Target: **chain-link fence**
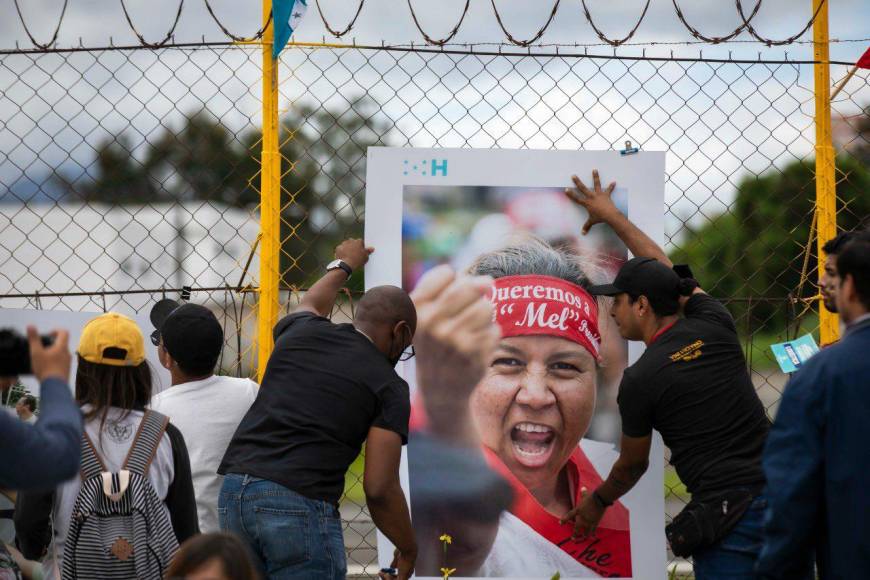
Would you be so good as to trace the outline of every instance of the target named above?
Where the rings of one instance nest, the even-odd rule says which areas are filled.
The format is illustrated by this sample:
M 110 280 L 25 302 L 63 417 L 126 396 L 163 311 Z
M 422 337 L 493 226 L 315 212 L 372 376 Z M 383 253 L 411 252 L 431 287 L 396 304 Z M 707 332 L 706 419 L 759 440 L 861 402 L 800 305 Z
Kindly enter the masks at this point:
M 305 287 L 318 277 L 337 240 L 363 233 L 366 147 L 373 145 L 447 147 L 621 150 L 626 140 L 643 150 L 667 150 L 666 243 L 672 256 L 690 262 L 706 290 L 726 301 L 737 318 L 756 388 L 772 415 L 787 377 L 777 370 L 769 344 L 816 328 L 815 299 L 813 65 L 793 62 L 631 58 L 535 52 L 517 53 L 373 47 L 293 48 L 286 50 L 280 61 L 281 152 L 280 249 L 282 308 L 289 309 Z M 261 116 L 259 47 L 220 44 L 126 49 L 6 51 L 0 59 L 0 307 L 145 312 L 157 298 L 189 292 L 190 300 L 212 307 L 228 330 L 221 372 L 254 376 L 257 301 Z M 834 104 L 840 229 L 864 226 L 870 211 L 870 85 L 862 70 Z M 342 509 L 351 575 L 376 574 L 376 532 L 367 513 L 356 464 L 350 473 Z M 668 518 L 678 513 L 686 499 L 685 490 L 670 470 L 665 485 Z M 362 281 L 354 279 L 335 316 L 348 318 Z M 832 66 L 832 77 L 842 76 L 846 66 Z

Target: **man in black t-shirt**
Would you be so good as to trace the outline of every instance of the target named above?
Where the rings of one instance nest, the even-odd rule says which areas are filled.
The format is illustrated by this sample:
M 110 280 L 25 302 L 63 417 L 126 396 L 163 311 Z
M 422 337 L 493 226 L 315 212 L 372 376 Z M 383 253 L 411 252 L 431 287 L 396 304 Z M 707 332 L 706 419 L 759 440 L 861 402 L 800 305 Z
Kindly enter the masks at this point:
M 671 451 L 671 461 L 693 500 L 666 530 L 674 554 L 693 557 L 696 580 L 751 578 L 760 546 L 763 513 L 766 503 L 761 494 L 765 482 L 760 461 L 769 422 L 752 384 L 732 316 L 723 305 L 703 292 L 685 269 L 680 277 L 662 250 L 613 206 L 610 196 L 615 184 L 603 190 L 596 171 L 593 190 L 574 177 L 576 188 L 565 192 L 590 212 L 584 232 L 596 223 L 608 223 L 636 257 L 625 263 L 612 283 L 591 288 L 592 294 L 614 297 L 611 314 L 625 339 L 645 342 L 646 351 L 624 374 L 617 396 L 622 422 L 621 452 L 606 481 L 594 491 L 568 516 L 575 520 L 575 530 L 593 533 L 606 508 L 629 491 L 647 469 L 653 429 L 658 430 Z
M 343 491 L 345 473 L 366 442 L 364 489 L 373 521 L 397 548 L 398 578 L 408 578 L 413 570 L 417 550 L 406 501 L 399 482 L 401 448 L 407 441 L 410 406 L 408 385 L 393 369 L 411 343 L 416 327 L 416 311 L 407 293 L 394 286 L 381 286 L 368 291 L 357 305 L 353 324 L 335 324 L 326 318 L 332 310 L 338 292 L 353 271 L 363 267 L 373 249 L 365 247 L 361 240 L 346 240 L 336 250 L 336 259 L 327 268 L 327 273 L 308 290 L 296 310 L 277 324 L 274 331 L 275 345 L 267 365 L 258 396 L 233 437 L 218 472 L 226 476 L 219 499 L 220 527 L 246 539 L 264 576 L 286 578 L 345 578 L 346 564 L 338 502 Z

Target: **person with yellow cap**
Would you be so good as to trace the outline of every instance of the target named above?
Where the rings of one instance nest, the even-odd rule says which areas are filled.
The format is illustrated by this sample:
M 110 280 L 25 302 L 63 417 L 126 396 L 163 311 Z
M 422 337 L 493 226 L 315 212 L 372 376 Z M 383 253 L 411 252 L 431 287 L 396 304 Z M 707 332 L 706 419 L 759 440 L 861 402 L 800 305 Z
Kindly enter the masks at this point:
M 164 416 L 147 409 L 152 393 L 152 372 L 146 359 L 142 332 L 133 320 L 123 315 L 109 312 L 95 318 L 84 327 L 77 351 L 78 361 L 75 383 L 75 398 L 84 416 L 81 475 L 43 494 L 21 494 L 15 518 L 17 532 L 22 552 L 28 559 L 37 559 L 46 554 L 43 567 L 46 579 L 69 577 L 72 564 L 81 560 L 83 538 L 87 538 L 81 519 L 93 518 L 102 505 L 116 505 L 123 513 L 125 496 L 149 486 L 156 495 L 158 507 L 150 511 L 158 523 L 149 522 L 148 537 L 149 552 L 157 552 L 159 561 L 148 565 L 158 568 L 165 567 L 180 543 L 199 532 L 197 515 L 188 454 L 182 435 Z M 139 573 L 143 550 L 137 550 L 140 538 L 135 531 L 130 537 L 98 538 L 110 545 L 108 558 L 100 562 L 102 578 L 113 578 L 134 561 L 139 579 L 152 576 Z M 83 509 L 91 480 L 98 481 L 104 482 L 99 488 L 93 510 Z M 152 546 L 153 525 L 168 530 L 160 539 L 162 546 Z M 138 507 L 147 491 L 130 500 Z M 83 577 L 80 568 L 74 577 Z

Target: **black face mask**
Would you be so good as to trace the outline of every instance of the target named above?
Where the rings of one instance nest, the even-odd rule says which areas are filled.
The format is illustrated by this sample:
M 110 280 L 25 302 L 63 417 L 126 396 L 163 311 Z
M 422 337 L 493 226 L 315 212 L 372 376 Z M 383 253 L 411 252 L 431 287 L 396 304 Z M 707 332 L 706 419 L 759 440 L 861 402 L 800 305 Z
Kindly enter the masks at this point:
M 397 355 L 393 356 L 389 356 L 388 359 L 392 367 L 395 367 L 400 361 L 407 360 L 413 356 L 413 351 L 409 357 L 402 357 L 408 346 L 402 346 Z M 394 348 L 395 340 L 395 335 L 391 336 L 390 353 L 392 353 Z M 410 340 L 408 343 L 404 343 L 404 339 L 402 342 L 404 344 L 410 344 Z

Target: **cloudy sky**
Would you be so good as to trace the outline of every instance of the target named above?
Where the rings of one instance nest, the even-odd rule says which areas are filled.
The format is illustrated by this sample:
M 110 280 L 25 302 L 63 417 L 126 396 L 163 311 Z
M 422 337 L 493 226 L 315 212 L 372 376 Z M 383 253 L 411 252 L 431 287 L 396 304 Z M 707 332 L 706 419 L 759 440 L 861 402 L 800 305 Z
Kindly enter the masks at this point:
M 302 101 L 346 108 L 346 96 L 366 93 L 378 99 L 401 133 L 417 136 L 400 144 L 428 146 L 612 148 L 628 135 L 669 152 L 670 197 L 689 196 L 710 204 L 713 191 L 727 203 L 734 184 L 746 170 L 757 172 L 812 153 L 812 67 L 749 67 L 701 65 L 688 71 L 669 64 L 657 72 L 644 63 L 628 66 L 615 61 L 535 62 L 531 59 L 480 61 L 417 56 L 289 49 L 282 58 L 282 110 Z M 0 150 L 11 163 L 0 164 L 0 186 L 36 179 L 57 167 L 86 167 L 93 159 L 94 146 L 107 135 L 125 131 L 139 145 L 204 105 L 234 132 L 259 125 L 259 53 L 254 49 L 196 53 L 177 51 L 0 57 Z M 353 30 L 339 41 L 329 35 L 316 8 L 318 1 L 332 29 L 344 30 L 358 7 L 355 0 L 312 0 L 295 40 L 379 44 L 422 44 L 406 0 L 366 0 Z M 120 0 L 70 0 L 57 45 L 107 46 L 139 43 L 124 17 Z M 811 60 L 811 43 L 769 48 L 751 41 L 718 45 L 646 45 L 647 56 L 689 56 L 749 58 Z M 781 40 L 803 29 L 812 14 L 811 0 L 765 0 L 753 23 L 760 35 Z M 650 0 L 649 10 L 631 43 L 678 43 L 694 40 L 675 14 L 673 0 Z M 734 31 L 740 20 L 732 1 L 678 0 L 689 23 L 710 37 Z M 581 0 L 563 0 L 541 43 L 601 43 L 584 17 Z M 174 19 L 180 0 L 125 0 L 135 27 L 150 42 L 162 40 Z M 495 0 L 505 27 L 518 40 L 532 37 L 547 19 L 553 5 L 546 1 Z M 830 38 L 852 40 L 870 37 L 870 3 L 865 0 L 830 0 Z M 643 10 L 644 0 L 586 0 L 597 26 L 612 38 L 622 37 L 632 28 Z M 489 0 L 473 0 L 454 43 L 497 43 L 506 41 Z M 176 42 L 219 41 L 227 40 L 205 9 L 205 0 L 185 0 L 175 35 Z M 412 1 L 423 30 L 436 39 L 447 34 L 460 16 L 466 0 Z M 217 16 L 236 35 L 249 35 L 258 28 L 263 13 L 257 1 L 209 0 Z M 51 38 L 63 0 L 19 0 L 24 17 L 37 41 Z M 0 0 L 0 49 L 30 45 L 11 0 Z M 852 115 L 870 100 L 870 85 L 863 74 L 852 82 L 853 98 L 839 103 L 837 111 Z M 855 61 L 870 41 L 832 43 L 831 59 Z M 644 47 L 620 47 L 619 55 L 640 55 Z M 589 47 L 590 54 L 613 54 L 611 47 Z M 546 132 L 548 125 L 556 136 L 566 127 L 571 138 L 557 139 Z M 846 72 L 845 66 L 831 67 L 834 80 Z M 752 40 L 746 31 L 737 40 Z M 750 11 L 753 0 L 742 0 Z M 810 30 L 800 40 L 813 38 Z
M 60 46 L 82 43 L 93 46 L 108 44 L 110 36 L 116 44 L 136 43 L 136 38 L 125 20 L 120 0 L 70 0 L 58 39 Z M 354 29 L 343 39 L 360 43 L 418 43 L 424 40 L 415 27 L 406 0 L 365 0 Z M 786 38 L 801 30 L 812 15 L 811 0 L 762 0 L 762 8 L 752 23 L 761 35 L 774 39 Z M 707 36 L 725 35 L 736 28 L 740 21 L 733 2 L 718 0 L 679 0 L 687 21 Z M 694 40 L 676 16 L 672 0 L 650 0 L 648 13 L 631 42 L 677 42 Z M 552 10 L 550 1 L 494 0 L 506 28 L 517 39 L 529 38 L 543 25 Z M 612 38 L 621 38 L 630 30 L 643 10 L 644 0 L 586 0 L 598 28 Z M 584 16 L 580 0 L 562 0 L 555 18 L 542 41 L 548 43 L 600 43 Z M 148 41 L 162 39 L 171 26 L 180 0 L 126 0 L 132 21 Z M 870 4 L 864 0 L 830 0 L 829 14 L 831 38 L 854 39 L 870 37 Z M 311 9 L 298 30 L 297 40 L 316 41 L 328 34 L 318 14 L 317 1 L 333 29 L 344 30 L 357 9 L 357 0 L 309 0 Z M 506 39 L 495 18 L 491 0 L 472 0 L 466 18 L 454 42 L 500 42 Z M 177 42 L 226 39 L 205 9 L 205 0 L 186 0 L 175 34 Z M 430 36 L 437 39 L 447 34 L 461 14 L 466 0 L 443 0 L 439 2 L 412 1 L 421 24 Z M 235 35 L 249 34 L 258 28 L 262 13 L 258 1 L 209 0 L 217 15 Z M 23 14 L 34 36 L 43 43 L 50 39 L 64 0 L 19 0 Z M 18 19 L 13 0 L 0 0 L 0 48 L 13 47 L 16 41 L 27 47 L 29 42 Z M 833 44 L 831 58 L 854 61 L 866 47 L 866 43 Z M 756 55 L 760 45 L 733 44 L 726 47 L 705 47 L 705 56 L 721 55 L 732 49 L 735 55 Z M 766 57 L 787 51 L 793 59 L 810 57 L 811 46 L 793 45 L 784 49 L 763 49 Z M 748 13 L 754 5 L 753 0 L 742 0 Z M 746 31 L 737 40 L 752 40 Z M 811 31 L 803 39 L 811 39 Z

